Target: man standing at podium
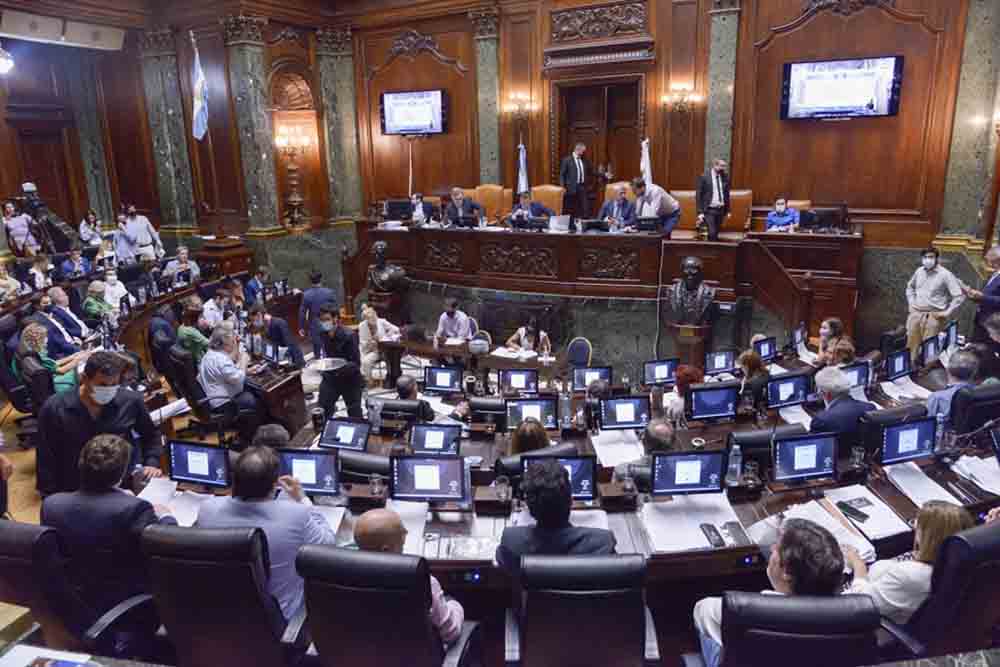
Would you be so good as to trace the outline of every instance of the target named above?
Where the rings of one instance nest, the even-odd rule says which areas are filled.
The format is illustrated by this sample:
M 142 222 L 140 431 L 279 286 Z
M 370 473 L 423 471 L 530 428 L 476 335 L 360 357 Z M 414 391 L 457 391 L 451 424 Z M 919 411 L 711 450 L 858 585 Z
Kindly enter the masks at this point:
M 565 188 L 568 198 L 572 205 L 575 218 L 580 219 L 589 218 L 589 206 L 586 183 L 591 170 L 589 163 L 583 158 L 586 148 L 585 143 L 579 142 L 575 145 L 573 152 L 562 161 L 560 169 L 560 184 Z
M 725 160 L 715 159 L 711 168 L 704 174 L 699 177 L 696 189 L 696 199 L 698 215 L 698 222 L 706 224 L 708 229 L 708 240 L 717 241 L 720 230 L 726 217 L 730 210 L 730 184 L 727 173 L 727 164 Z

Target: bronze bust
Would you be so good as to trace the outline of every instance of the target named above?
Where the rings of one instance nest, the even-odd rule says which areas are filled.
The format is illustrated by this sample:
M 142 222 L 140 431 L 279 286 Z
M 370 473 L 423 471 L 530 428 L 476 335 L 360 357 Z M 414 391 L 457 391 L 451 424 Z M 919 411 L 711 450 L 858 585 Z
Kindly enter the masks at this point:
M 370 288 L 376 291 L 385 292 L 392 292 L 400 290 L 406 285 L 407 279 L 405 270 L 400 266 L 387 263 L 386 257 L 387 243 L 383 241 L 378 241 L 373 244 L 373 252 L 375 259 L 375 264 L 369 267 L 368 275 Z
M 676 282 L 670 289 L 669 296 L 670 320 L 676 324 L 695 325 L 701 325 L 710 324 L 713 316 L 713 304 L 716 293 L 715 288 L 709 286 L 704 283 L 703 266 L 701 259 L 690 256 L 681 261 L 682 278 Z

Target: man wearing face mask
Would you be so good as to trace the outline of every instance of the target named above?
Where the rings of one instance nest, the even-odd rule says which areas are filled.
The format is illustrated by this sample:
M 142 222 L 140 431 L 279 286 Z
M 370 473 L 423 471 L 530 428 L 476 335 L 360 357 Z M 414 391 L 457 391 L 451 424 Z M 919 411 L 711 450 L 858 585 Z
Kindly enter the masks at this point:
M 47 350 L 50 357 L 57 360 L 71 356 L 79 352 L 82 343 L 80 339 L 73 337 L 54 315 L 54 307 L 51 292 L 40 295 L 35 301 L 35 320 L 46 329 L 48 340 Z M 50 288 L 54 290 L 60 288 Z
M 708 229 L 708 240 L 717 241 L 720 230 L 730 209 L 730 184 L 727 172 L 727 164 L 725 160 L 716 159 L 708 171 L 700 176 L 696 188 L 697 195 L 696 199 L 698 215 L 698 222 L 706 224 Z
M 774 210 L 768 213 L 767 218 L 765 231 L 772 232 L 785 232 L 796 231 L 800 220 L 800 216 L 797 209 L 788 207 L 786 198 L 780 197 L 776 200 Z
M 945 326 L 965 300 L 961 284 L 949 270 L 939 265 L 939 251 L 931 246 L 921 252 L 921 266 L 914 273 L 907 285 L 906 292 L 909 311 L 906 323 L 907 345 L 913 358 L 917 358 L 921 342 L 927 338 L 938 334 Z
M 141 393 L 119 388 L 125 362 L 119 354 L 99 350 L 88 357 L 76 391 L 67 391 L 52 396 L 44 405 L 39 414 L 39 434 L 37 452 L 37 489 L 42 496 L 78 490 L 79 486 L 78 460 L 85 444 L 98 434 L 113 434 L 131 442 L 133 448 L 129 471 L 140 465 L 144 478 L 160 477 L 159 462 L 162 449 L 162 439 L 146 408 Z
M 304 364 L 304 359 L 302 351 L 293 337 L 287 321 L 269 314 L 263 304 L 256 304 L 250 310 L 250 324 L 252 333 L 261 335 L 265 339 L 279 348 L 283 347 L 287 348 L 289 357 L 295 367 L 300 369 Z
M 226 312 L 231 310 L 231 296 L 229 290 L 220 287 L 212 298 L 205 302 L 203 308 L 202 317 L 209 329 L 213 329 L 224 321 Z
M 335 370 L 323 371 L 319 394 L 319 407 L 323 408 L 329 417 L 335 414 L 337 402 L 342 396 L 347 407 L 348 415 L 353 418 L 362 418 L 361 399 L 363 380 L 360 370 L 360 356 L 358 338 L 353 332 L 340 324 L 339 310 L 332 304 L 321 305 L 318 323 L 323 339 L 323 350 L 326 357 L 345 360 L 346 364 Z
M 155 260 L 163 257 L 164 251 L 162 243 L 158 233 L 146 216 L 137 214 L 136 205 L 130 204 L 127 208 L 127 214 L 123 225 L 119 220 L 119 228 L 131 247 L 137 259 L 146 259 Z

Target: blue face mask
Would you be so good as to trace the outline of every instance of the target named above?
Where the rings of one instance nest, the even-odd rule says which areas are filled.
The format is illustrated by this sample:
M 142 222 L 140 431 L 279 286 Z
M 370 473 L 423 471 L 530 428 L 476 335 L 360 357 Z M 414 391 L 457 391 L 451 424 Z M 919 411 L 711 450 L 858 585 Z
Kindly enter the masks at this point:
M 323 333 L 328 333 L 334 331 L 335 325 L 331 322 L 322 321 L 319 323 L 320 329 Z
M 94 402 L 100 405 L 106 405 L 113 401 L 119 390 L 119 385 L 115 385 L 111 386 L 95 386 L 91 388 L 91 392 Z

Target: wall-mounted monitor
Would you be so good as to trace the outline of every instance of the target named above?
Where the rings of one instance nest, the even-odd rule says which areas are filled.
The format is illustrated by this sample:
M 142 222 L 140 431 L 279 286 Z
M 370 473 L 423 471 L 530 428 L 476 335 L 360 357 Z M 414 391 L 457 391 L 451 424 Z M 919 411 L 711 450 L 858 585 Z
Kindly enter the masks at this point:
M 905 59 L 901 56 L 810 62 L 785 63 L 781 96 L 781 119 L 837 119 L 893 116 L 898 114 Z
M 431 135 L 447 133 L 448 100 L 447 91 L 435 90 L 382 93 L 380 107 L 381 127 L 383 135 Z

